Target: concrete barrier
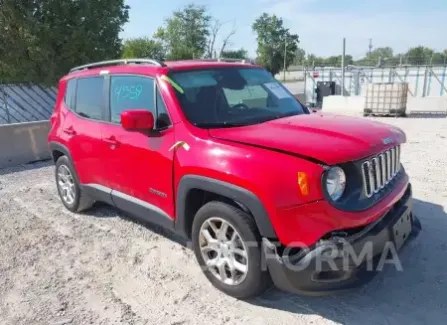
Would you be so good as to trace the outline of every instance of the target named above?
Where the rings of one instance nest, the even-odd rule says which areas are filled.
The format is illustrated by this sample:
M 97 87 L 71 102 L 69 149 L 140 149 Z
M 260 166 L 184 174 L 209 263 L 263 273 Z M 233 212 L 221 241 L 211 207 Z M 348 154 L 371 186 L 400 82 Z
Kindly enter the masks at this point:
M 47 137 L 50 129 L 50 125 L 49 121 L 41 121 L 37 122 L 17 123 L 16 124 L 0 125 L 0 168 L 23 164 L 35 161 L 48 159 L 51 157 L 47 143 Z
M 323 98 L 323 103 L 322 108 L 323 112 L 335 113 L 339 114 L 359 116 L 362 116 L 364 108 L 365 102 L 365 97 L 361 96 L 327 96 Z
M 359 116 L 363 115 L 363 111 L 365 106 L 365 96 L 328 96 L 323 98 L 323 106 L 322 108 L 324 112 L 330 112 L 347 115 L 352 115 Z M 409 95 L 407 99 L 407 104 L 406 113 L 410 115 L 424 114 L 447 115 L 447 96 L 425 97 L 414 97 Z
M 407 114 L 447 114 L 447 96 L 425 97 L 413 97 L 409 96 L 407 100 Z

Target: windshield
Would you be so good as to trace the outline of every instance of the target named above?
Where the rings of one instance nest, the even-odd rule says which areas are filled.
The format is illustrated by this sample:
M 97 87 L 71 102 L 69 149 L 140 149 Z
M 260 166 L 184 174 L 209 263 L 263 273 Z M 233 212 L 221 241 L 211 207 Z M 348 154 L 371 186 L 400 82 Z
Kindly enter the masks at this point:
M 177 96 L 188 120 L 196 126 L 205 128 L 222 127 L 231 127 L 255 124 L 283 117 L 308 113 L 305 109 L 289 91 L 269 73 L 265 70 L 260 68 L 232 68 L 226 68 L 172 72 L 167 79 L 174 87 Z

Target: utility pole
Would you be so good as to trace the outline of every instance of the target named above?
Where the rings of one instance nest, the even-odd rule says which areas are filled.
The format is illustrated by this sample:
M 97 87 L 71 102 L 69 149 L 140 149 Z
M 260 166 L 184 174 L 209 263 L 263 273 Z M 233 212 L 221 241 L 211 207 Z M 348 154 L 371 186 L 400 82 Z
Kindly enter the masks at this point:
M 283 75 L 283 80 L 285 83 L 286 79 L 286 66 L 287 50 L 287 36 L 285 36 L 284 45 L 284 58 Z
M 343 97 L 345 93 L 344 89 L 345 77 L 345 58 L 346 44 L 346 40 L 347 39 L 343 38 L 342 56 L 341 68 L 342 68 L 341 86 L 341 94 Z

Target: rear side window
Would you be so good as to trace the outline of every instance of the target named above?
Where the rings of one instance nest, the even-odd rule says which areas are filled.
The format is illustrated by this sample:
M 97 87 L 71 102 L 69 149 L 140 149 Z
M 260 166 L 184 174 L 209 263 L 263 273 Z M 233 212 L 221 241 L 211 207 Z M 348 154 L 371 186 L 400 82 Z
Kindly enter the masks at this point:
M 76 79 L 72 79 L 68 81 L 67 84 L 64 101 L 66 106 L 71 110 L 74 110 L 75 99 L 76 83 Z
M 79 115 L 84 117 L 98 120 L 102 120 L 103 95 L 104 77 L 93 77 L 91 78 L 82 78 L 77 80 L 76 95 L 76 111 Z
M 115 123 L 120 123 L 120 115 L 122 111 L 134 109 L 146 109 L 155 115 L 155 101 L 154 92 L 155 94 L 154 81 L 152 78 L 139 76 L 112 76 L 111 79 L 110 101 L 111 121 Z

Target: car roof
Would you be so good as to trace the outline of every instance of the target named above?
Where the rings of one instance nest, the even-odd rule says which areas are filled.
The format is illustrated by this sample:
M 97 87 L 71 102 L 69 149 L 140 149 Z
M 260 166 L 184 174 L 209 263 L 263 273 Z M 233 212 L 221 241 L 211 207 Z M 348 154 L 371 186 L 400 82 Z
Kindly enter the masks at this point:
M 181 70 L 187 70 L 213 68 L 240 67 L 260 68 L 261 67 L 250 63 L 245 63 L 245 60 L 225 59 L 200 59 L 190 60 L 168 61 L 164 62 L 151 59 L 121 59 L 117 60 L 113 60 L 97 62 L 76 67 L 70 70 L 70 73 L 62 79 L 70 79 L 74 77 L 86 77 L 99 74 L 117 73 L 138 73 L 147 74 L 160 73 L 166 73 L 170 70 L 176 71 Z

